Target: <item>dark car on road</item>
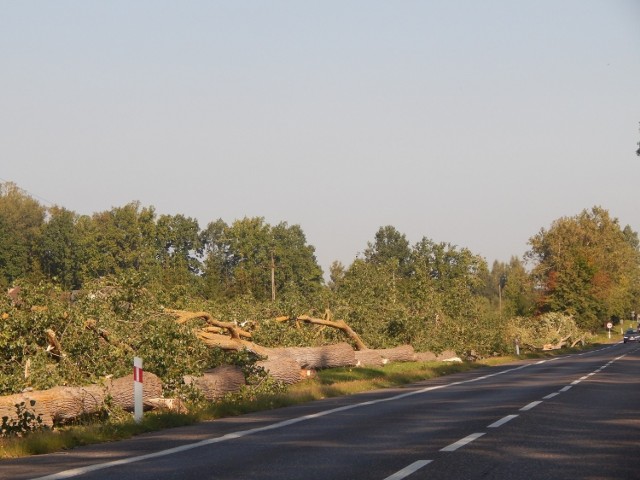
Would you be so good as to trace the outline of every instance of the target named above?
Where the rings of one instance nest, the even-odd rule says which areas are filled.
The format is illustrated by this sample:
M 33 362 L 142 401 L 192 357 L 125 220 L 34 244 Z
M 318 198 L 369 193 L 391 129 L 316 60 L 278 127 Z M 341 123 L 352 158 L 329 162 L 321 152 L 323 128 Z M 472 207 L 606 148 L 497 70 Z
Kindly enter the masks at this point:
M 629 329 L 624 333 L 623 340 L 624 343 L 631 342 L 636 342 L 640 341 L 640 335 L 637 330 Z

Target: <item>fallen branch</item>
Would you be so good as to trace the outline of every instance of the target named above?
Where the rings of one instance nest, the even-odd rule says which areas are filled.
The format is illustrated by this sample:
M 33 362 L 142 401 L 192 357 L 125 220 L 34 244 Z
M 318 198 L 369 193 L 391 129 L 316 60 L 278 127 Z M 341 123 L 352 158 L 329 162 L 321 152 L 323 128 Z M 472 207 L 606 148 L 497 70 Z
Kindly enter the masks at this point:
M 315 318 L 305 315 L 295 317 L 283 316 L 274 319 L 278 322 L 294 321 L 298 322 L 299 321 L 335 328 L 344 332 L 354 343 L 356 347 L 356 350 L 364 350 L 368 348 L 357 333 L 351 329 L 347 323 L 342 320 L 333 321 L 333 320 L 319 318 Z

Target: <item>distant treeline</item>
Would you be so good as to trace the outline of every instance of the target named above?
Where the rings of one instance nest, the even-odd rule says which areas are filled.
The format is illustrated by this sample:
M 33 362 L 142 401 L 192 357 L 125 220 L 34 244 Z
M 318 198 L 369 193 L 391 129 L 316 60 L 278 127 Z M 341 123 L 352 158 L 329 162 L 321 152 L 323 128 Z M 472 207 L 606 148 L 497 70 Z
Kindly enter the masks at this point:
M 11 182 L 0 184 L 0 284 L 5 290 L 17 284 L 47 282 L 65 291 L 80 290 L 100 278 L 122 282 L 131 278 L 162 301 L 172 303 L 207 302 L 218 305 L 234 302 L 274 303 L 303 311 L 330 311 L 348 321 L 375 344 L 430 343 L 462 342 L 476 326 L 514 317 L 533 317 L 544 312 L 557 312 L 573 316 L 580 329 L 595 330 L 608 320 L 628 317 L 632 311 L 639 311 L 640 263 L 638 235 L 628 226 L 623 228 L 602 207 L 594 207 L 570 218 L 561 218 L 532 237 L 525 259 L 514 257 L 507 263 L 496 262 L 489 268 L 484 259 L 465 248 L 433 241 L 425 237 L 412 246 L 403 234 L 391 226 L 381 226 L 364 250 L 364 255 L 349 265 L 333 262 L 327 283 L 301 227 L 283 222 L 272 226 L 260 218 L 242 218 L 229 224 L 219 218 L 202 229 L 192 216 L 157 214 L 154 208 L 134 202 L 90 215 L 79 215 L 60 206 L 46 207 Z M 447 324 L 448 340 L 433 333 Z M 482 349 L 499 349 L 499 345 L 486 345 Z

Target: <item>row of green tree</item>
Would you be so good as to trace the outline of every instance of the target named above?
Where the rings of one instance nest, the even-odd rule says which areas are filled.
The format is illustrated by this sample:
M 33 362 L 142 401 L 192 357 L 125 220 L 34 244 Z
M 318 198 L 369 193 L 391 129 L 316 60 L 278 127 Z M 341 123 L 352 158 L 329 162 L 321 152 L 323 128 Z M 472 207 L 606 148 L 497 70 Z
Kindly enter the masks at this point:
M 535 322 L 538 314 L 556 312 L 572 316 L 579 330 L 595 331 L 608 321 L 628 317 L 632 311 L 640 311 L 640 254 L 638 236 L 629 226 L 623 227 L 602 208 L 597 206 L 571 217 L 562 217 L 530 238 L 530 249 L 523 259 L 513 256 L 508 263 L 495 262 L 490 268 L 484 259 L 468 249 L 424 237 L 413 245 L 394 226 L 382 226 L 365 248 L 363 255 L 348 266 L 334 261 L 326 284 L 313 247 L 307 243 L 302 227 L 285 223 L 270 225 L 262 218 L 243 218 L 230 224 L 218 219 L 201 229 L 196 219 L 182 215 L 163 215 L 136 202 L 89 215 L 81 215 L 61 207 L 45 207 L 13 183 L 0 184 L 0 286 L 50 284 L 63 291 L 84 290 L 97 281 L 132 286 L 152 294 L 159 304 L 181 308 L 205 308 L 227 320 L 259 322 L 270 315 L 332 312 L 333 317 L 344 319 L 374 348 L 410 343 L 417 349 L 472 351 L 485 355 L 508 349 L 507 322 L 516 317 Z M 263 338 L 264 343 L 288 342 L 282 332 L 275 332 L 273 338 Z

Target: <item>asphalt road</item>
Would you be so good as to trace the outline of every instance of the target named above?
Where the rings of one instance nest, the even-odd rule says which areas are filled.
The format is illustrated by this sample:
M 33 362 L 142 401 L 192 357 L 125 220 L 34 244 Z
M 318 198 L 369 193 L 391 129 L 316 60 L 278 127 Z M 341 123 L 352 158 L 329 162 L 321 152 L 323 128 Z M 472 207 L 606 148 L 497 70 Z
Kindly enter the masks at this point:
M 618 344 L 585 353 L 478 370 L 400 388 L 373 392 L 163 431 L 112 444 L 89 446 L 57 454 L 0 461 L 0 478 L 95 479 L 224 479 L 333 480 L 502 479 L 640 479 L 640 345 Z

